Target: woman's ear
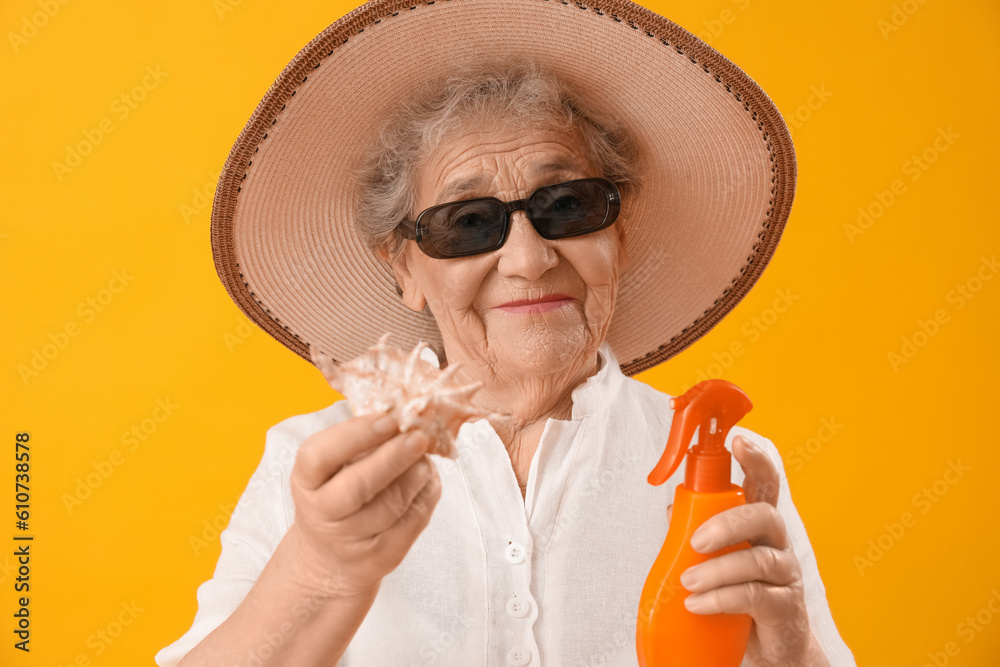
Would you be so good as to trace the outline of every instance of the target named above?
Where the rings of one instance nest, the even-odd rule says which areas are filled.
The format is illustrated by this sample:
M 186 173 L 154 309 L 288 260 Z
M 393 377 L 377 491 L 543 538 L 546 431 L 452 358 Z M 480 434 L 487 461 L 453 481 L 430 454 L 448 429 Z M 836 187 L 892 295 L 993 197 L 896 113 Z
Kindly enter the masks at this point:
M 411 242 L 407 241 L 403 249 L 395 258 L 391 258 L 386 248 L 378 248 L 377 253 L 380 258 L 389 264 L 392 269 L 404 303 L 412 310 L 419 312 L 424 310 L 426 305 L 426 299 L 419 287 L 410 266 L 410 260 L 408 256 Z

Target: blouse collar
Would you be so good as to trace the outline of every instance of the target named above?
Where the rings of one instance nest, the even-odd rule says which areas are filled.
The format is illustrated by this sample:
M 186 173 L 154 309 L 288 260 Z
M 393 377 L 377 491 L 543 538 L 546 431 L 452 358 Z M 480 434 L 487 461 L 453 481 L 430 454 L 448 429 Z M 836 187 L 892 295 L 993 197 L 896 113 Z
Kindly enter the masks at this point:
M 601 411 L 612 404 L 622 384 L 624 377 L 617 360 L 610 347 L 609 343 L 605 340 L 598 349 L 599 363 L 599 369 L 597 373 L 591 376 L 584 382 L 575 388 L 572 393 L 572 421 L 579 420 Z

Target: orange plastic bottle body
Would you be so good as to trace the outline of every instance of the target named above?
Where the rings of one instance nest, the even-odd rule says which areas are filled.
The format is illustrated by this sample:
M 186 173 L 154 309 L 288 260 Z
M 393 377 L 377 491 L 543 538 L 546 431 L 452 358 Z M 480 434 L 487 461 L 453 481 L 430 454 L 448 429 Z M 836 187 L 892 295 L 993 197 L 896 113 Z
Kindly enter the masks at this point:
M 749 543 L 743 542 L 710 554 L 700 554 L 691 548 L 690 539 L 699 526 L 712 516 L 732 507 L 746 504 L 742 488 L 732 484 L 729 491 L 710 493 L 693 492 L 682 484 L 676 487 L 670 524 L 664 544 L 650 572 L 641 595 L 637 627 L 637 646 L 639 667 L 740 667 L 750 637 L 752 618 L 747 614 L 698 615 L 687 610 L 683 602 L 690 593 L 680 585 L 680 575 L 689 567 L 726 553 L 750 547 Z

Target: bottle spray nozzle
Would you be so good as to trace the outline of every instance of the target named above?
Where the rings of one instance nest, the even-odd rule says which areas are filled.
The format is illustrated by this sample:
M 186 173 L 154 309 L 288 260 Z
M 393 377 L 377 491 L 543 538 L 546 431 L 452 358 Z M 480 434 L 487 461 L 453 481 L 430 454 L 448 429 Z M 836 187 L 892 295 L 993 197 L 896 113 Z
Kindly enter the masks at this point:
M 671 399 L 670 403 L 674 411 L 670 434 L 663 455 L 648 477 L 648 483 L 655 485 L 662 484 L 677 470 L 685 455 L 689 455 L 684 484 L 692 490 L 710 492 L 728 489 L 731 477 L 731 455 L 725 447 L 725 441 L 729 431 L 740 419 L 752 409 L 752 404 L 746 394 L 733 383 L 718 379 L 710 379 L 695 385 L 682 395 Z M 696 428 L 699 434 L 698 444 L 687 450 Z

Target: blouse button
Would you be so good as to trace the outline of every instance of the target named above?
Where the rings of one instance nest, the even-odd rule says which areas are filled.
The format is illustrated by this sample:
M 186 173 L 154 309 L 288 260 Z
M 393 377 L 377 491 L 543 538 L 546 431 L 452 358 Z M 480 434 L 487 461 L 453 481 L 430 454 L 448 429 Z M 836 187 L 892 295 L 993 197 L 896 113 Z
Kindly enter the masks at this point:
M 513 667 L 523 667 L 531 662 L 531 654 L 530 650 L 522 648 L 514 648 L 509 651 L 507 655 L 507 663 Z
M 508 561 L 513 564 L 521 564 L 525 559 L 524 546 L 514 541 L 513 543 L 509 544 L 506 550 L 505 555 Z
M 516 595 L 507 602 L 506 609 L 510 616 L 517 618 L 522 618 L 528 613 L 530 604 Z

